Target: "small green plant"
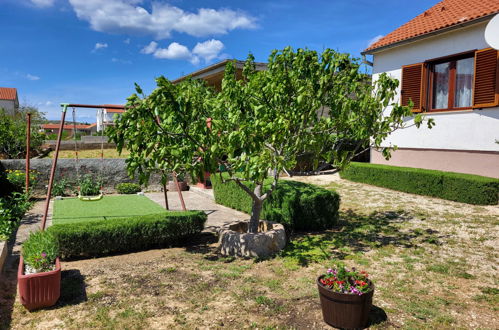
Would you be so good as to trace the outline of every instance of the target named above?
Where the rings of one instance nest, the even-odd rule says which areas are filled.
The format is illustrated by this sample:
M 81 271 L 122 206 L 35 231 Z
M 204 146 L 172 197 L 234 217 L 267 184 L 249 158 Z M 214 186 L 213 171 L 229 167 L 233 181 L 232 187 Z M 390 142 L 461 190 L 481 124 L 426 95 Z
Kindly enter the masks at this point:
M 17 191 L 21 192 L 24 191 L 25 187 L 25 182 L 26 178 L 25 171 L 21 170 L 6 170 L 6 175 L 7 179 L 11 184 L 15 186 Z M 36 180 L 38 176 L 38 172 L 35 170 L 30 170 L 29 173 L 30 183 L 30 187 L 32 187 L 36 184 Z
M 90 175 L 86 175 L 79 183 L 80 190 L 80 194 L 83 196 L 90 196 L 99 195 L 101 186 L 101 182 L 100 182 L 96 180 L 91 176 Z
M 52 191 L 52 195 L 55 196 L 68 196 L 67 192 L 70 187 L 70 186 L 69 182 L 65 179 L 61 179 L 53 184 Z
M 0 240 L 7 240 L 11 235 L 15 231 L 19 225 L 20 220 L 26 211 L 30 208 L 32 204 L 29 200 L 28 196 L 25 194 L 14 192 L 8 197 L 0 198 Z
M 116 188 L 118 193 L 123 194 L 134 194 L 141 191 L 141 188 L 139 184 L 133 183 L 121 183 L 116 186 Z
M 45 231 L 39 231 L 30 234 L 29 238 L 23 243 L 22 250 L 22 254 L 25 264 L 32 268 L 37 272 L 43 272 L 52 270 L 56 259 L 59 254 L 59 246 L 56 238 L 52 233 Z

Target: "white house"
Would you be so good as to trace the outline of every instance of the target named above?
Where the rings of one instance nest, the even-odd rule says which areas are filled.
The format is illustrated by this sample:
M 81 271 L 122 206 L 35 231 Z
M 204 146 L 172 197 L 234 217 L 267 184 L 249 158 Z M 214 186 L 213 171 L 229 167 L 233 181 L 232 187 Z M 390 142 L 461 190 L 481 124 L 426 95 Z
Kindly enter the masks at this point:
M 374 81 L 379 74 L 385 72 L 401 81 L 396 101 L 407 105 L 410 99 L 414 102 L 413 112 L 423 112 L 427 117 L 434 118 L 436 126 L 431 129 L 424 127 L 417 129 L 413 127 L 397 131 L 383 142 L 383 146 L 397 145 L 399 149 L 392 153 L 392 158 L 387 162 L 377 150 L 371 150 L 371 162 L 375 163 L 467 173 L 499 178 L 499 127 L 499 53 L 485 42 L 484 33 L 487 24 L 499 11 L 499 0 L 444 0 L 369 46 L 362 54 L 372 55 Z
M 119 117 L 125 111 L 123 105 L 113 105 L 107 104 L 102 106 L 107 108 L 102 108 L 97 110 L 97 114 L 96 121 L 97 125 L 96 130 L 99 132 L 107 126 L 115 125 L 114 124 L 115 119 Z
M 0 108 L 4 109 L 6 113 L 12 116 L 16 113 L 19 107 L 19 104 L 17 90 L 16 88 L 12 88 L 0 87 Z

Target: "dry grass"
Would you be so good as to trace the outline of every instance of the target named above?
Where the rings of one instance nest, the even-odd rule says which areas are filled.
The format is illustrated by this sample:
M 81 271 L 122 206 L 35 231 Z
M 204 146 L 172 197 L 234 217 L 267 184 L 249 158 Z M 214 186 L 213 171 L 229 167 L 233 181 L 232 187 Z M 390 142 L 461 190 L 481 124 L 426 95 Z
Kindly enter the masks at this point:
M 499 323 L 498 278 L 497 280 L 499 210 L 495 207 L 479 207 L 401 193 L 356 183 L 336 180 L 322 183 L 339 191 L 342 197 L 341 223 L 332 231 L 296 235 L 281 255 L 273 259 L 260 261 L 220 258 L 215 254 L 215 240 L 202 239 L 185 248 L 155 250 L 131 254 L 63 263 L 63 293 L 58 305 L 51 309 L 28 314 L 17 301 L 14 307 L 12 329 L 80 328 L 131 329 L 257 328 L 262 329 L 291 328 L 327 329 L 322 320 L 315 281 L 317 275 L 332 264 L 338 263 L 365 269 L 371 274 L 376 286 L 371 328 L 496 328 Z
M 104 149 L 104 158 L 127 158 L 129 154 L 128 150 L 124 149 L 120 155 L 117 150 L 112 148 L 108 149 Z M 101 149 L 95 150 L 78 150 L 78 156 L 80 159 L 87 158 L 101 158 Z M 59 158 L 74 158 L 76 153 L 72 150 L 61 150 L 59 153 Z M 53 158 L 55 152 L 51 152 L 48 156 L 49 158 Z

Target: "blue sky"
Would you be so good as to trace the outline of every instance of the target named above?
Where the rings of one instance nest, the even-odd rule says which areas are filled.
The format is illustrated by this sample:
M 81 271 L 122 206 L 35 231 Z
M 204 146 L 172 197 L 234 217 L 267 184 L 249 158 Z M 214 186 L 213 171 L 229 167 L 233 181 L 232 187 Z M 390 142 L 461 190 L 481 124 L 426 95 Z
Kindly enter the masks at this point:
M 58 119 L 60 115 L 59 102 L 98 104 L 124 104 L 133 90 L 134 81 L 140 84 L 148 94 L 154 87 L 154 78 L 161 75 L 174 79 L 226 58 L 246 59 L 248 52 L 252 52 L 258 61 L 265 61 L 270 51 L 290 45 L 295 48 L 306 47 L 320 51 L 327 47 L 358 56 L 373 38 L 386 34 L 435 4 L 437 0 L 386 0 L 378 1 L 356 0 L 301 1 L 297 0 L 279 1 L 253 1 L 135 0 L 2 0 L 0 15 L 0 87 L 17 87 L 21 103 L 35 105 L 51 119 Z M 94 114 L 82 109 L 78 112 L 80 120 L 95 121 Z

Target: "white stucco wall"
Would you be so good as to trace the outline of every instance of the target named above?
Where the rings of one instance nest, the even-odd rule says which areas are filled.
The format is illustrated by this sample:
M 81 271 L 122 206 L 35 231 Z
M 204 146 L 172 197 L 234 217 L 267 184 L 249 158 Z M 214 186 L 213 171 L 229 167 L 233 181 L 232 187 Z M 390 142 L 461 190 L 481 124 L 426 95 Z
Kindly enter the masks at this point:
M 417 129 L 413 127 L 397 131 L 384 141 L 383 146 L 396 145 L 401 148 L 418 148 L 464 150 L 499 151 L 499 145 L 494 142 L 499 139 L 499 108 L 487 108 L 489 109 L 457 112 L 443 112 L 426 114 L 430 118 L 434 118 L 436 126 L 431 129 L 423 128 Z M 405 65 L 423 62 L 427 60 L 477 49 L 489 48 L 484 38 L 485 22 L 414 42 L 409 44 L 390 49 L 374 54 L 373 79 L 377 79 L 379 73 L 386 72 L 400 81 L 401 75 L 401 67 Z M 399 103 L 400 93 L 400 87 L 395 101 Z M 412 123 L 412 120 L 408 119 L 408 124 Z
M 12 115 L 14 114 L 15 110 L 15 102 L 10 100 L 0 100 L 0 108 L 3 108 L 6 112 L 7 114 Z

